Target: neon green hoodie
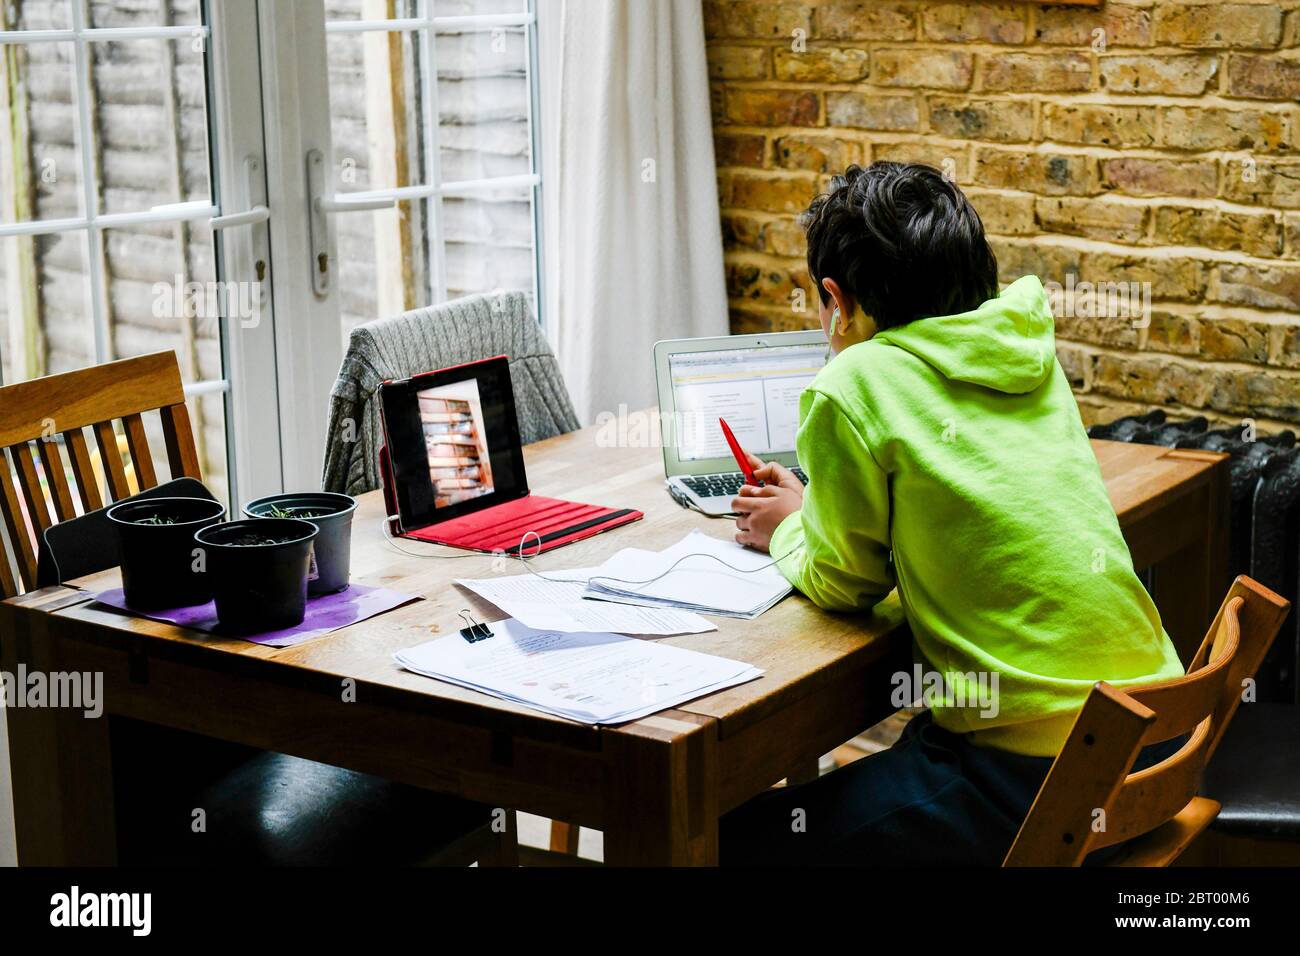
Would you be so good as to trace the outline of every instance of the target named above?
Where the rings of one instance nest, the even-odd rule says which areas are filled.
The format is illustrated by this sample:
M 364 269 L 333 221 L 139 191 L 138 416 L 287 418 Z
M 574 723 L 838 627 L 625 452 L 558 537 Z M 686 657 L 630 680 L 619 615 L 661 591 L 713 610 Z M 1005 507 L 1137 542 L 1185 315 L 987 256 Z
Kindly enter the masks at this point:
M 1029 275 L 967 314 L 928 318 L 887 330 L 836 355 L 802 395 L 797 449 L 809 481 L 801 510 L 782 521 L 769 547 L 789 581 L 818 605 L 833 610 L 867 610 L 896 587 L 914 637 L 920 669 L 945 676 L 948 700 L 930 701 L 937 723 L 955 732 L 973 732 L 972 741 L 1025 755 L 1056 755 L 1093 683 L 1102 679 L 1121 686 L 1176 677 L 1184 672 L 1152 601 L 1136 576 L 1067 379 L 1055 357 L 1053 321 L 1042 283 Z M 994 706 L 979 701 L 981 691 L 996 690 Z

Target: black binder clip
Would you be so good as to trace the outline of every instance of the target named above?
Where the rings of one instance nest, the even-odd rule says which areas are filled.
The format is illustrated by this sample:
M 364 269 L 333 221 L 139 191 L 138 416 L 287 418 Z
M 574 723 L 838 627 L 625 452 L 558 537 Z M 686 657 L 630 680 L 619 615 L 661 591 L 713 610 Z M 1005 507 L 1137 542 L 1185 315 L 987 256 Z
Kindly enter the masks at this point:
M 488 624 L 475 621 L 472 614 L 467 608 L 459 612 L 460 616 L 469 625 L 460 630 L 460 635 L 471 644 L 484 640 L 493 636 L 493 632 Z

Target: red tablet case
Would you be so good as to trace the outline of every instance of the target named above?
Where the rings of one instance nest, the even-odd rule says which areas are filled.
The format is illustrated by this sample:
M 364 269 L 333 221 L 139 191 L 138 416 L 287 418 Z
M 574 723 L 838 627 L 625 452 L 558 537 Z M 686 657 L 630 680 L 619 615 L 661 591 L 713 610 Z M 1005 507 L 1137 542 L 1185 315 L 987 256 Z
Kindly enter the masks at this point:
M 403 537 L 477 551 L 517 553 L 522 541 L 524 554 L 529 555 L 544 552 L 611 530 L 642 518 L 643 512 L 627 509 L 615 509 L 548 498 L 529 493 L 520 498 L 418 529 L 401 531 Z M 398 508 L 392 484 L 390 463 L 386 446 L 380 449 L 380 472 L 388 516 L 398 515 Z

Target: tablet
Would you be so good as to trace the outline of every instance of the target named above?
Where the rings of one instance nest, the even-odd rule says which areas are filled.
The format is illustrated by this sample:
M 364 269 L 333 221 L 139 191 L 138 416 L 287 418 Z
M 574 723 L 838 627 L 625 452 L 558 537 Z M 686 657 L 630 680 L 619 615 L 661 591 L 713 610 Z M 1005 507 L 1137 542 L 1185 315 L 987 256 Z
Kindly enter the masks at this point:
M 529 495 L 508 361 L 504 355 L 420 375 L 404 380 L 381 385 L 381 413 L 401 529 L 410 532 Z

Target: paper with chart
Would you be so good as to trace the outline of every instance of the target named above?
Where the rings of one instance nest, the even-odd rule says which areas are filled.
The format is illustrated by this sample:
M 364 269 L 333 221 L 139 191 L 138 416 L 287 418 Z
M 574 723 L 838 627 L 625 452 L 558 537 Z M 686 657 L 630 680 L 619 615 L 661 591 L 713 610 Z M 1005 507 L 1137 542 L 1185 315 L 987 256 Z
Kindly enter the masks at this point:
M 769 555 L 693 530 L 680 541 L 664 551 L 654 552 L 631 548 L 618 552 L 592 573 L 585 595 L 601 600 L 669 608 L 753 620 L 793 590 Z
M 609 633 L 570 633 L 533 629 L 514 619 L 489 624 L 494 636 L 471 644 L 457 632 L 396 653 L 397 662 L 410 671 L 588 724 L 614 724 L 633 720 L 683 703 L 703 695 L 755 679 L 764 673 L 751 665 L 658 642 Z
M 646 635 L 666 635 L 699 633 L 716 630 L 716 625 L 694 613 L 663 607 L 646 607 L 587 600 L 583 596 L 588 578 L 595 569 L 586 568 L 557 572 L 544 572 L 479 579 L 458 579 L 456 583 L 468 588 L 498 607 L 508 615 L 535 629 L 574 632 L 605 632 Z

